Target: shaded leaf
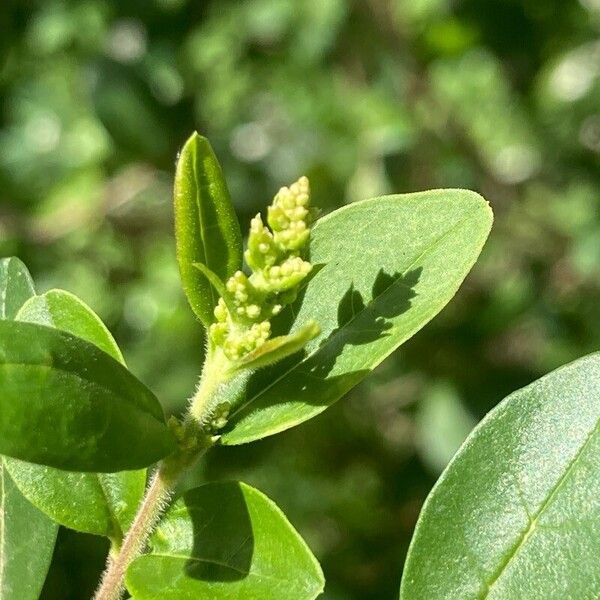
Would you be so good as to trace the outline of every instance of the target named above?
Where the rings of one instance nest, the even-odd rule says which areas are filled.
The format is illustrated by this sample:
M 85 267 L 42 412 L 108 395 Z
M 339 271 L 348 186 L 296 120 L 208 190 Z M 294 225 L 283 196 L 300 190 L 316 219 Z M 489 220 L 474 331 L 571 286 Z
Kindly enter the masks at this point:
M 134 517 L 138 505 L 144 493 L 146 478 L 146 470 L 104 474 L 100 473 L 75 473 L 7 458 L 5 462 L 15 483 L 30 502 L 60 524 L 76 530 L 106 536 L 119 543 Z M 17 319 L 30 322 L 49 325 L 68 332 L 92 343 L 123 363 L 123 357 L 116 343 L 106 327 L 95 313 L 73 294 L 60 290 L 53 290 L 43 295 L 34 297 L 27 301 L 18 312 Z
M 427 192 L 378 198 L 347 206 L 319 220 L 311 233 L 311 263 L 323 266 L 312 279 L 296 303 L 280 316 L 293 322 L 293 332 L 312 319 L 321 327 L 321 334 L 307 344 L 305 353 L 258 372 L 249 378 L 234 380 L 221 391 L 222 401 L 229 401 L 234 408 L 230 420 L 230 430 L 224 433 L 222 440 L 224 444 L 240 444 L 273 434 L 298 424 L 318 414 L 346 393 L 401 344 L 429 322 L 451 299 L 475 262 L 490 230 L 493 215 L 485 200 L 473 192 L 458 190 L 438 190 Z
M 146 478 L 145 470 L 127 471 L 116 473 L 79 473 L 62 471 L 57 469 L 6 458 L 6 466 L 17 486 L 28 500 L 55 521 L 69 528 L 84 532 L 106 536 L 119 543 L 132 521 L 145 489 Z
M 28 502 L 16 488 L 0 459 L 0 598 L 8 600 L 38 600 L 52 557 L 58 526 Z
M 401 588 L 401 598 L 408 600 L 465 599 L 518 600 L 537 599 L 596 598 L 600 596 L 600 578 L 597 564 L 600 553 L 600 471 L 600 352 L 574 362 L 553 372 L 506 398 L 478 425 L 441 476 L 424 505 L 408 555 Z
M 43 586 L 52 557 L 58 526 L 28 502 L 13 483 L 5 467 L 2 457 L 0 457 L 0 599 L 37 600 Z M 25 301 L 35 294 L 33 283 L 25 265 L 17 258 L 0 259 L 0 319 L 12 319 Z
M 220 165 L 207 139 L 194 132 L 185 144 L 178 159 L 174 188 L 175 231 L 178 263 L 183 287 L 192 308 L 206 327 L 214 321 L 213 310 L 218 300 L 218 295 L 206 277 L 194 264 L 203 263 L 223 281 L 241 268 L 243 247 L 240 228 Z
M 204 485 L 188 492 L 172 506 L 152 537 L 150 553 L 135 560 L 129 568 L 126 580 L 129 591 L 136 600 L 194 600 L 198 598 L 259 600 L 310 600 L 317 597 L 323 589 L 324 581 L 320 567 L 308 548 L 278 507 L 259 491 L 242 483 L 229 482 Z
M 0 321 L 0 453 L 29 462 L 34 462 L 68 470 L 101 472 L 134 469 L 149 465 L 173 451 L 176 442 L 165 424 L 161 406 L 155 396 L 121 364 L 88 342 L 62 331 L 31 323 Z

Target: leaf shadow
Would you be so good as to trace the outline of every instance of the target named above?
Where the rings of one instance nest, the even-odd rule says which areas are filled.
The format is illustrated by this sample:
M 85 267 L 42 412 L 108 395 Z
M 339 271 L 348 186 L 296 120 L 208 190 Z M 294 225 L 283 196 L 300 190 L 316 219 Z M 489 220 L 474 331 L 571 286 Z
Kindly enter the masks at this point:
M 193 545 L 190 556 L 185 565 L 185 572 L 188 577 L 204 581 L 221 582 L 239 581 L 249 576 L 254 550 L 254 533 L 245 498 L 238 482 L 227 482 L 219 485 L 222 489 L 222 501 L 215 500 L 216 506 L 208 513 L 204 510 L 199 510 L 193 491 L 183 497 L 192 521 L 193 535 Z
M 417 294 L 415 290 L 423 269 L 419 267 L 404 274 L 398 273 L 390 274 L 380 269 L 373 283 L 371 293 L 372 300 L 367 306 L 361 293 L 355 289 L 353 282 L 340 300 L 337 311 L 337 327 L 320 344 L 318 350 L 307 360 L 308 370 L 302 370 L 310 376 L 325 379 L 334 367 L 338 358 L 343 352 L 345 347 L 350 345 L 354 346 L 365 345 L 387 336 L 393 327 L 392 319 L 408 311 L 412 305 L 412 300 Z M 393 286 L 395 293 L 388 296 L 389 303 L 382 300 Z
M 377 273 L 371 288 L 371 299 L 368 304 L 352 282 L 337 306 L 337 325 L 310 355 L 304 350 L 274 365 L 251 374 L 239 383 L 240 404 L 237 413 L 252 411 L 252 399 L 271 387 L 272 383 L 286 376 L 277 398 L 270 396 L 266 402 L 263 398 L 262 409 L 284 403 L 292 396 L 296 405 L 306 404 L 316 407 L 326 407 L 343 395 L 370 372 L 370 367 L 360 366 L 347 359 L 345 364 L 335 367 L 346 346 L 366 345 L 390 335 L 394 325 L 392 320 L 410 309 L 417 294 L 415 288 L 422 274 L 422 266 L 404 273 L 387 273 L 382 269 Z M 291 320 L 285 323 L 288 332 Z M 303 297 L 297 300 L 302 303 Z

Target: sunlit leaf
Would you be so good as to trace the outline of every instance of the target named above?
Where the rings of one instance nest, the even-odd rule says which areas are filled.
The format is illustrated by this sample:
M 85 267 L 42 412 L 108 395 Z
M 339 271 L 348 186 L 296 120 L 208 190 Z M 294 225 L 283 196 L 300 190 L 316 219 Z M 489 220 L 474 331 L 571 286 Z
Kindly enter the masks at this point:
M 242 238 L 239 225 L 220 165 L 207 139 L 195 133 L 185 143 L 178 160 L 174 188 L 175 225 L 177 256 L 182 283 L 189 302 L 195 313 L 206 326 L 214 321 L 213 310 L 218 300 L 218 295 L 206 276 L 194 265 L 200 263 L 205 265 L 223 281 L 242 267 Z
M 424 505 L 408 555 L 401 588 L 401 598 L 406 600 L 529 599 L 559 600 L 600 597 L 598 558 L 600 554 L 600 474 L 598 467 L 600 460 L 600 356 L 596 353 L 563 367 L 509 396 L 478 425 L 444 472 Z
M 311 263 L 322 266 L 298 300 L 281 318 L 293 322 L 293 332 L 312 319 L 321 327 L 321 334 L 306 345 L 306 352 L 256 373 L 248 380 L 236 379 L 220 393 L 234 408 L 230 420 L 230 429 L 225 431 L 222 439 L 225 444 L 239 444 L 273 434 L 298 424 L 320 413 L 346 393 L 386 357 L 427 323 L 449 302 L 475 262 L 491 228 L 492 214 L 486 201 L 475 193 L 461 190 L 439 190 L 413 194 L 376 198 L 342 208 L 318 221 L 311 235 Z
M 252 369 L 260 368 L 277 362 L 300 351 L 308 342 L 320 333 L 320 329 L 317 323 L 313 321 L 310 321 L 293 333 L 288 335 L 275 337 L 268 340 L 257 349 L 247 355 L 237 364 L 241 367 Z
M 195 600 L 200 597 L 215 600 L 228 600 L 232 598 L 264 600 L 311 600 L 320 594 L 324 585 L 322 572 L 314 556 L 277 506 L 259 491 L 242 483 L 228 482 L 205 485 L 187 492 L 169 511 L 152 537 L 150 552 L 134 561 L 129 568 L 126 580 L 128 589 L 136 600 Z
M 16 320 L 50 326 L 73 334 L 92 343 L 117 360 L 124 364 L 123 356 L 114 339 L 100 318 L 81 300 L 76 296 L 64 290 L 52 290 L 42 295 L 34 296 L 24 303 L 16 316 Z
M 24 264 L 17 257 L 0 258 L 0 319 L 14 319 L 18 311 L 26 300 L 35 295 L 34 285 L 30 275 Z

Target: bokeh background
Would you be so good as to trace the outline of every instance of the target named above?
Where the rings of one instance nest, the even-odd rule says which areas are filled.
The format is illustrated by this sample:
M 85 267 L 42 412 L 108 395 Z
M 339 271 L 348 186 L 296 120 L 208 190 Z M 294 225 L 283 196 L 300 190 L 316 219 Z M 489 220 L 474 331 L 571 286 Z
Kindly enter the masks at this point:
M 194 477 L 196 481 L 239 478 L 262 489 L 284 509 L 321 561 L 327 578 L 327 600 L 396 598 L 403 561 L 420 506 L 439 473 L 472 426 L 504 396 L 555 367 L 599 348 L 600 336 L 600 0 L 214 0 L 3 0 L 0 4 L 0 255 L 18 255 L 28 263 L 41 291 L 60 286 L 79 295 L 99 313 L 117 337 L 132 370 L 157 392 L 168 412 L 177 412 L 193 388 L 203 358 L 203 335 L 180 290 L 174 255 L 170 190 L 176 153 L 193 128 L 208 136 L 221 160 L 243 227 L 280 187 L 304 173 L 311 178 L 315 202 L 325 211 L 365 197 L 439 187 L 466 187 L 482 192 L 492 203 L 497 220 L 481 259 L 449 308 L 378 368 L 370 378 L 322 416 L 291 431 L 252 445 L 214 451 Z M 61 530 L 43 600 L 87 599 L 101 571 L 106 544 L 100 539 Z

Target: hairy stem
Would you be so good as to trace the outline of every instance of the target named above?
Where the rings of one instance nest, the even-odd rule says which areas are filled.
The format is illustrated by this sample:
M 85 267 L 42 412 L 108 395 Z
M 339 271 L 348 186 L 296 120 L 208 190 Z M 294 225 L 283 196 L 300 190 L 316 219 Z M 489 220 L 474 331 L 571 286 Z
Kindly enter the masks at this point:
M 215 408 L 213 402 L 215 394 L 220 385 L 226 381 L 229 377 L 227 370 L 230 365 L 223 353 L 219 350 L 215 351 L 209 350 L 208 357 L 203 368 L 199 386 L 195 394 L 191 399 L 188 413 L 188 417 L 197 423 L 201 429 L 205 429 L 210 426 L 210 421 L 213 416 L 213 412 Z
M 124 590 L 124 580 L 127 569 L 132 561 L 143 552 L 151 534 L 167 506 L 172 495 L 176 484 L 184 472 L 188 469 L 214 444 L 215 440 L 206 424 L 210 422 L 212 409 L 211 400 L 217 388 L 224 380 L 219 362 L 212 360 L 210 354 L 205 364 L 199 386 L 193 398 L 182 427 L 182 437 L 179 451 L 161 462 L 148 487 L 133 522 L 124 539 L 118 554 L 109 556 L 106 570 L 93 600 L 120 600 Z
M 93 600 L 119 600 L 124 590 L 124 578 L 127 567 L 143 550 L 152 531 L 171 495 L 175 482 L 171 473 L 166 477 L 161 464 L 151 480 L 137 514 L 124 540 L 119 553 L 115 558 L 109 558 L 109 562 L 100 585 Z

